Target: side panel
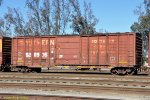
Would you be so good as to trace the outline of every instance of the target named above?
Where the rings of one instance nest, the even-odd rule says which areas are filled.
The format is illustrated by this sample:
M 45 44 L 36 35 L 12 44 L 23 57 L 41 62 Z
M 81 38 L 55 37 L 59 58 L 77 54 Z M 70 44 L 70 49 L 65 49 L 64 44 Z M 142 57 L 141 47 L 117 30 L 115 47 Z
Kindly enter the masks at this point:
M 49 37 L 34 37 L 33 42 L 34 43 L 32 48 L 33 48 L 32 57 L 33 61 L 32 59 L 33 63 L 32 61 L 32 67 L 51 67 L 55 65 L 55 38 Z
M 33 45 L 33 38 L 31 37 L 32 38 L 27 38 L 25 39 L 26 43 L 25 48 L 26 49 L 25 52 L 25 65 L 28 66 L 32 66 L 32 59 L 33 61 L 32 57 Z
M 81 65 L 88 65 L 89 61 L 89 53 L 88 55 L 89 49 L 89 37 L 81 37 L 82 41 L 81 39 Z
M 19 38 L 15 38 L 13 39 L 12 50 L 12 64 L 16 66 L 20 66 L 37 67 L 47 67 L 54 66 L 55 64 L 55 38 L 51 37 L 23 37 L 25 38 L 21 37 L 22 38 L 18 37 Z
M 41 47 L 42 45 L 41 52 L 41 65 L 45 67 L 49 66 L 49 59 L 50 61 L 49 57 L 50 59 L 49 52 L 50 46 L 48 42 L 49 40 L 49 38 L 42 38 L 42 42 Z
M 56 38 L 51 38 L 53 37 L 49 38 L 49 48 L 50 46 L 49 51 L 49 58 L 50 56 L 49 61 L 49 67 L 54 67 L 55 65 L 56 56 L 55 58 L 56 52 Z
M 80 37 L 78 36 L 65 36 L 61 37 L 57 37 L 56 44 L 57 42 L 56 47 L 56 65 L 76 65 L 80 64 Z
M 41 66 L 41 61 L 42 55 L 41 57 L 42 45 L 41 41 L 42 43 L 42 38 L 40 37 L 34 37 L 33 42 L 34 43 L 33 46 L 33 50 L 32 55 L 33 53 L 33 68 L 35 66 L 39 66 L 37 67 Z
M 107 46 L 107 53 L 106 58 L 109 60 L 105 60 L 109 62 L 107 63 L 112 66 L 123 66 L 121 67 L 133 66 L 137 64 L 136 61 L 136 50 L 135 43 L 136 45 L 135 39 L 136 41 L 135 33 L 124 33 L 126 34 L 121 33 L 123 34 L 118 34 L 110 35 L 107 37 L 108 41 L 106 42 L 108 42 L 106 46 Z
M 54 66 L 55 54 L 55 38 L 47 37 L 40 37 L 42 38 L 38 38 L 34 39 L 34 53 L 33 51 L 34 57 L 34 61 L 36 62 L 36 60 L 37 60 L 38 64 L 40 65 L 38 66 L 47 67 Z M 37 63 L 35 63 L 34 62 L 34 66 L 37 64 Z M 38 42 L 39 40 L 40 42 L 40 43 Z
M 108 60 L 107 57 L 108 59 L 107 55 L 108 57 L 107 52 L 107 36 L 99 36 L 99 65 L 108 65 Z
M 24 65 L 25 57 L 25 39 L 18 39 L 17 43 L 18 42 L 17 44 L 18 48 L 17 53 L 18 51 L 17 55 L 18 55 L 17 61 L 17 65 Z
M 134 48 L 133 41 L 132 42 L 133 38 L 128 36 L 129 35 L 118 35 L 119 39 L 118 37 L 119 41 L 119 47 L 118 45 L 119 49 L 118 47 L 119 51 L 119 62 L 118 60 L 119 66 L 127 66 L 128 65 L 128 61 L 131 60 L 132 59 L 133 60 L 132 56 L 133 58 L 133 55 L 131 54 L 132 52 L 130 52 L 130 54 L 131 58 L 130 56 L 131 59 L 130 60 L 128 55 L 129 55 L 129 51 L 128 47 L 130 43 L 131 47 L 131 50 L 133 51 Z
M 141 46 L 142 48 L 142 43 L 139 44 L 138 42 L 142 42 L 138 37 L 137 39 L 136 34 L 121 34 L 123 35 L 119 35 L 119 50 L 118 48 L 119 52 L 119 59 L 118 63 L 119 61 L 119 66 L 132 66 L 139 65 L 138 61 L 137 63 L 137 57 L 139 62 L 140 61 L 141 63 L 141 58 L 143 57 L 138 55 L 142 55 L 142 50 Z M 138 47 L 136 46 L 137 44 L 138 46 Z
M 136 59 L 136 55 L 135 57 L 136 53 L 135 54 L 136 50 L 135 43 L 136 45 L 135 41 L 136 39 L 135 34 L 124 34 L 126 35 L 122 34 L 124 35 L 119 35 L 119 50 L 118 48 L 119 52 L 119 66 L 132 66 L 136 65 L 136 60 L 135 62 Z
M 112 66 L 117 66 L 118 64 L 118 36 L 116 35 L 111 35 L 107 37 L 107 53 L 106 57 L 107 57 L 106 61 L 108 61 L 108 64 Z
M 25 43 L 24 39 L 20 39 L 16 38 L 17 39 L 13 39 L 13 42 L 12 47 L 13 45 L 12 50 L 12 64 L 14 65 L 23 66 L 24 65 L 25 57 Z
M 135 34 L 129 34 L 126 41 L 127 41 L 128 45 L 127 43 L 128 52 L 127 50 L 128 59 L 127 57 L 128 63 L 128 65 L 131 66 L 135 65 L 135 48 L 136 50 L 135 45 L 136 45 L 135 42 Z M 141 40 L 141 42 L 142 42 L 142 41 Z
M 15 66 L 16 64 L 17 66 L 17 57 L 18 59 L 17 50 L 17 39 L 12 39 L 12 49 L 11 53 L 12 51 L 11 56 L 11 64 Z
M 32 56 L 32 50 L 33 46 L 32 37 L 28 38 L 30 37 L 27 38 L 27 37 L 22 38 L 24 37 L 20 38 L 21 37 L 15 37 L 17 38 L 13 38 L 12 41 L 12 54 L 11 52 L 12 56 L 11 54 L 12 58 L 11 56 L 12 65 L 15 66 L 31 66 L 32 64 L 32 59 L 33 61 Z
M 98 65 L 99 59 L 99 57 L 98 52 L 99 54 L 98 47 L 98 36 L 94 37 L 89 37 L 89 65 Z

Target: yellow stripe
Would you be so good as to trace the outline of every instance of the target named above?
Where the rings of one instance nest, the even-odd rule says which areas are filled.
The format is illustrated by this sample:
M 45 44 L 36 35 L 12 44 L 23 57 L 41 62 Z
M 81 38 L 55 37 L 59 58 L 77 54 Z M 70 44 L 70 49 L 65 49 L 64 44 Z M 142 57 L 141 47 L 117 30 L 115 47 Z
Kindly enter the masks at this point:
M 23 62 L 25 61 L 19 60 L 16 62 Z
M 127 64 L 129 62 L 125 62 L 124 63 L 123 61 L 118 63 L 122 64 Z

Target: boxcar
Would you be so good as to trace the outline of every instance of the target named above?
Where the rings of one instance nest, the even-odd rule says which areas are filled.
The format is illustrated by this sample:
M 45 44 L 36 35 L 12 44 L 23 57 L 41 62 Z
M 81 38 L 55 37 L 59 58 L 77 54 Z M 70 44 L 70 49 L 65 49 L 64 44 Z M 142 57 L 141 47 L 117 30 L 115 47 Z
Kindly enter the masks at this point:
M 10 69 L 10 67 L 9 67 L 11 64 L 11 38 L 7 37 L 0 36 L 0 70 L 3 71 L 9 71 Z
M 13 68 L 17 68 L 18 71 L 35 71 L 40 72 L 42 68 L 47 67 L 45 68 L 58 67 L 65 67 L 77 69 L 97 69 L 99 70 L 103 68 L 111 69 L 111 73 L 118 74 L 122 73 L 123 74 L 127 74 L 136 73 L 138 69 L 142 64 L 142 39 L 140 34 L 136 33 L 111 33 L 109 34 L 85 35 L 85 36 L 70 35 L 62 36 L 42 36 L 14 37 L 12 41 L 12 62 Z

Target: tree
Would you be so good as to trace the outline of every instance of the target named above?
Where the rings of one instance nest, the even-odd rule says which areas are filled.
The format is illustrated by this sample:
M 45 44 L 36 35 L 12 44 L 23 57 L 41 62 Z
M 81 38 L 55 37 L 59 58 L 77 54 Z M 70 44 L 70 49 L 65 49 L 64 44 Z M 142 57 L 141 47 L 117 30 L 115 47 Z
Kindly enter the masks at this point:
M 53 34 L 58 35 L 66 34 L 67 26 L 68 28 L 71 17 L 71 5 L 69 1 L 67 0 L 53 0 L 52 3 L 52 15 L 53 25 L 52 23 L 53 27 Z
M 144 0 L 143 4 L 144 6 L 144 10 L 141 8 L 143 8 L 141 4 L 136 10 L 136 14 L 140 17 L 138 17 L 138 21 L 133 23 L 131 26 L 131 30 L 135 32 L 137 32 L 141 34 L 143 39 L 143 50 L 144 48 L 143 53 L 144 60 L 148 59 L 145 57 L 149 54 L 147 53 L 148 51 L 148 34 L 150 31 L 150 0 Z
M 67 31 L 73 30 L 73 32 L 75 32 L 79 34 L 94 34 L 95 32 L 95 28 L 94 28 L 97 23 L 97 20 L 93 14 L 91 7 L 91 3 L 87 3 L 85 0 L 84 3 L 83 12 L 80 8 L 79 1 L 77 0 L 26 0 L 26 6 L 28 9 L 27 16 L 26 20 L 24 19 L 22 14 L 19 9 L 13 8 L 8 8 L 8 12 L 5 13 L 4 19 L 0 20 L 0 30 L 3 30 L 4 33 L 9 33 L 9 31 L 13 30 L 15 34 L 13 35 L 24 35 L 22 36 L 31 35 L 59 35 L 66 34 Z M 0 6 L 2 1 L 3 0 L 0 0 Z M 5 30 L 4 28 L 5 25 Z
M 53 23 L 54 21 L 53 25 L 54 23 L 53 28 L 54 29 L 53 32 L 55 35 L 59 35 L 60 34 L 61 24 L 61 6 L 60 8 L 61 4 L 61 0 L 53 0 Z
M 88 3 L 84 0 L 84 18 L 85 18 L 87 22 L 86 25 L 86 29 L 85 30 L 86 34 L 94 34 L 95 32 L 95 28 L 94 28 L 97 23 L 98 23 L 98 19 L 95 17 L 91 8 L 91 3 Z
M 21 13 L 20 11 L 19 13 L 19 10 L 14 8 L 13 10 L 14 12 L 14 16 L 13 20 L 14 18 L 13 22 L 14 20 L 13 25 L 15 26 L 14 30 L 17 35 L 24 35 L 24 36 L 28 35 L 28 34 L 25 29 L 25 25 L 23 24 L 25 24 L 24 19 Z
M 84 14 L 81 13 L 80 6 L 78 2 L 78 0 L 70 0 L 71 3 L 73 7 L 75 13 L 72 14 L 72 26 L 73 30 L 79 34 L 94 34 L 95 32 L 95 28 L 94 28 L 98 21 L 97 17 L 96 19 L 95 16 L 93 14 L 91 7 L 91 3 L 86 3 L 88 2 L 84 1 Z
M 29 23 L 32 28 L 30 28 L 32 32 L 36 32 L 36 35 L 59 35 L 65 33 L 66 28 L 68 24 L 70 15 L 69 16 L 70 12 L 70 8 L 69 8 L 70 6 L 68 2 L 68 0 L 51 0 L 53 1 L 47 0 L 43 0 L 43 5 L 40 6 L 39 3 L 42 1 L 38 0 L 27 0 L 26 4 L 30 11 L 29 14 L 30 15 L 29 18 L 30 22 L 32 22 L 33 23 Z
M 2 4 L 3 0 L 0 0 L 0 7 Z
M 43 7 L 41 9 L 41 16 L 44 30 L 44 35 L 48 35 L 52 34 L 52 28 L 51 15 L 51 4 L 50 0 L 44 0 L 43 3 Z
M 15 34 L 12 35 L 23 35 L 24 36 L 29 34 L 26 32 L 24 19 L 20 11 L 18 10 L 20 9 L 12 8 L 8 8 L 8 11 L 5 15 L 5 23 L 6 21 L 9 27 L 9 29 L 13 30 Z
M 32 29 L 32 32 L 34 32 L 33 35 L 42 35 L 43 32 L 44 34 L 44 29 L 42 25 L 42 20 L 40 11 L 40 7 L 39 3 L 40 5 L 40 0 L 27 0 L 26 3 L 26 4 L 30 11 L 29 10 L 30 14 L 29 12 L 30 16 L 29 14 L 29 19 L 32 23 L 33 24 L 35 25 L 29 25 L 33 27 L 29 29 Z
M 4 18 L 1 18 L 0 21 L 0 35 L 5 36 L 11 36 L 11 23 L 13 18 L 12 15 L 12 10 L 9 8 L 8 7 L 8 11 L 4 16 Z
M 61 26 L 61 31 L 62 35 L 65 34 L 66 34 L 67 28 L 69 25 L 69 23 L 71 19 L 71 5 L 69 1 L 70 0 L 62 0 L 62 4 L 60 5 L 62 5 L 61 10 L 62 8 L 61 13 L 61 19 L 62 17 Z

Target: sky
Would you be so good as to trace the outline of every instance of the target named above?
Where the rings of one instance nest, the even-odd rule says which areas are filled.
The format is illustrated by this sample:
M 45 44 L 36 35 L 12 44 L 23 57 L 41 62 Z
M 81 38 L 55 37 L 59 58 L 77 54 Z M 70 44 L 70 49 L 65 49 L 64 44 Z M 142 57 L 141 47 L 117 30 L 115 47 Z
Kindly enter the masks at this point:
M 91 2 L 92 4 L 92 9 L 94 14 L 99 20 L 98 24 L 96 26 L 96 30 L 98 31 L 102 31 L 106 30 L 108 32 L 131 32 L 130 27 L 134 22 L 138 20 L 138 16 L 134 14 L 134 11 L 137 7 L 138 6 L 143 3 L 144 0 L 86 0 L 87 2 Z M 7 12 L 7 8 L 8 6 L 12 8 L 20 8 L 21 10 L 21 12 L 26 12 L 22 14 L 25 15 L 27 11 L 26 7 L 25 6 L 25 1 L 27 0 L 3 0 L 3 3 L 1 7 L 0 8 L 0 18 L 3 17 L 4 13 Z M 79 0 L 80 5 L 84 4 L 83 3 L 83 0 Z

